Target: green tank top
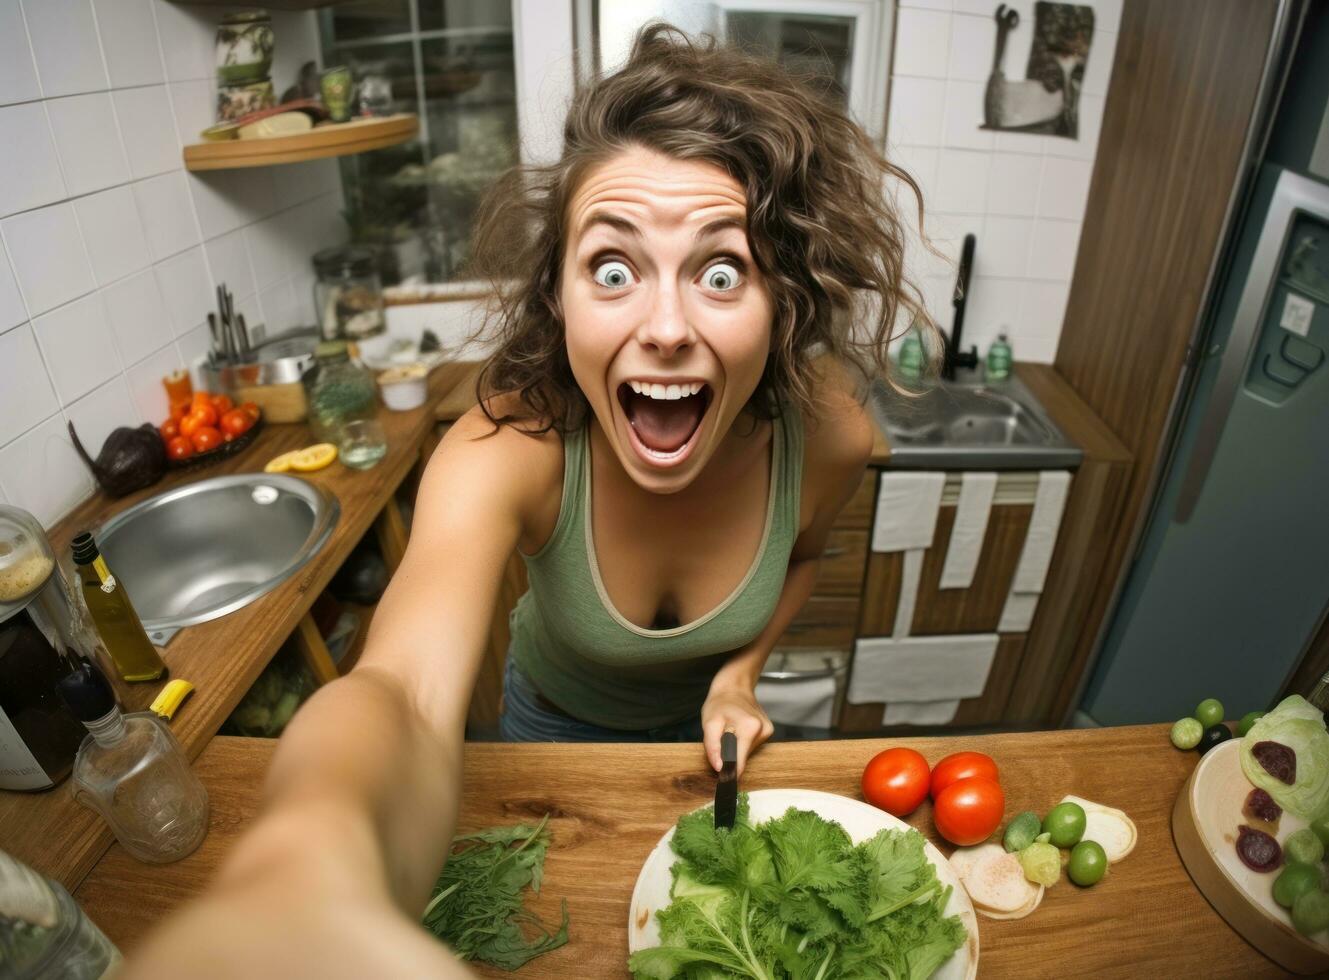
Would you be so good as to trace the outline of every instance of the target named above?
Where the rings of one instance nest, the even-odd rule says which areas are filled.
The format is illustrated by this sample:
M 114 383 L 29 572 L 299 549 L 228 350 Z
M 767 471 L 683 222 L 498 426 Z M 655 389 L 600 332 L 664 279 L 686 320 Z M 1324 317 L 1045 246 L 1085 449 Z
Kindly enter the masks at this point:
M 585 427 L 564 437 L 564 478 L 560 511 L 554 531 L 540 551 L 525 558 L 530 586 L 512 612 L 510 655 L 544 697 L 575 718 L 601 726 L 623 730 L 642 730 L 696 718 L 715 674 L 733 652 L 758 636 L 775 610 L 786 577 L 788 562 L 798 533 L 803 459 L 803 422 L 797 410 L 788 406 L 773 422 L 770 483 L 763 538 L 751 565 L 732 593 L 711 611 L 691 622 L 669 629 L 644 629 L 624 618 L 614 607 L 600 576 L 592 537 L 589 441 Z

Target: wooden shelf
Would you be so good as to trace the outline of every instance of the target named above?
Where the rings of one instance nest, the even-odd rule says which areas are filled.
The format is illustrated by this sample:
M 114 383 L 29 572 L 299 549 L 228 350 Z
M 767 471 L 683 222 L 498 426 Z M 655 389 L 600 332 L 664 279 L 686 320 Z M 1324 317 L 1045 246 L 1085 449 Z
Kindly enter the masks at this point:
M 190 171 L 229 169 L 286 164 L 321 158 L 349 155 L 399 144 L 411 139 L 418 133 L 418 118 L 413 114 L 400 114 L 384 118 L 361 119 L 339 124 L 324 124 L 306 132 L 285 136 L 245 140 L 239 139 L 197 143 L 184 147 L 185 168 Z

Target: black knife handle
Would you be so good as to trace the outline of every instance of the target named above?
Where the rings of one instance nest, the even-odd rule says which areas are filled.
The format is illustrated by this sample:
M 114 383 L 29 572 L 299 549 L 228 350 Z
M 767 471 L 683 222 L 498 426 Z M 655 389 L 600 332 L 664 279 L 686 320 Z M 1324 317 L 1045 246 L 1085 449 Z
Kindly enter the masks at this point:
M 727 731 L 722 734 L 721 747 L 721 759 L 722 763 L 737 763 L 737 743 L 736 734 L 731 731 Z

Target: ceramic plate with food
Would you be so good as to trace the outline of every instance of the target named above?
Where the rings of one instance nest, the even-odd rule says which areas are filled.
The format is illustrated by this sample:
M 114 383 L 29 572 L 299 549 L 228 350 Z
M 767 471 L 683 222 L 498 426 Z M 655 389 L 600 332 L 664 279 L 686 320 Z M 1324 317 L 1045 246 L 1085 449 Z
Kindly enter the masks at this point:
M 902 842 L 902 852 L 922 840 L 922 856 L 935 875 L 946 900 L 939 917 L 957 917 L 963 932 L 953 953 L 940 962 L 932 976 L 940 980 L 970 980 L 977 975 L 979 938 L 977 917 L 964 889 L 942 854 L 913 830 L 904 822 L 861 801 L 817 791 L 798 789 L 756 790 L 747 795 L 747 822 L 759 831 L 769 821 L 785 819 L 789 810 L 803 811 L 839 826 L 855 850 L 874 840 L 883 829 L 904 832 L 895 840 Z M 629 918 L 629 953 L 633 953 L 661 946 L 662 934 L 657 913 L 667 909 L 678 897 L 672 893 L 676 874 L 674 864 L 682 864 L 677 876 L 681 883 L 690 864 L 672 847 L 676 832 L 690 817 L 686 816 L 663 836 L 643 865 L 632 896 Z M 814 832 L 826 830 L 821 825 L 809 827 L 809 835 L 789 834 L 784 841 L 795 849 Z M 772 841 L 771 853 L 776 864 L 789 860 Z M 709 806 L 690 815 L 697 820 L 711 820 Z M 707 887 L 689 883 L 693 895 Z M 926 903 L 926 895 L 912 907 L 920 910 Z M 704 833 L 696 835 L 705 843 Z M 703 895 L 698 905 L 708 901 Z M 911 904 L 906 898 L 902 909 Z M 864 929 L 875 928 L 870 922 Z

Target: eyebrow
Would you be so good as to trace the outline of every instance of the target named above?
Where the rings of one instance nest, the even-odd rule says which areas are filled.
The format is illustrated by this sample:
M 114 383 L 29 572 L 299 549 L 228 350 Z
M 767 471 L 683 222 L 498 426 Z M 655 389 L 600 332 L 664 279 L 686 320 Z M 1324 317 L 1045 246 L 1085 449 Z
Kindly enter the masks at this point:
M 583 221 L 580 231 L 582 235 L 586 234 L 594 225 L 603 224 L 625 233 L 639 240 L 643 237 L 641 230 L 630 221 L 619 215 L 605 211 L 594 211 Z M 694 242 L 700 241 L 704 238 L 718 233 L 729 228 L 746 229 L 745 221 L 735 216 L 728 216 L 711 220 L 699 230 L 694 237 Z

